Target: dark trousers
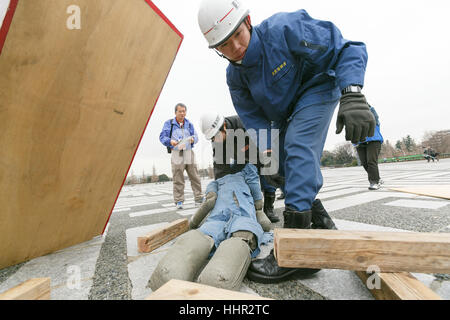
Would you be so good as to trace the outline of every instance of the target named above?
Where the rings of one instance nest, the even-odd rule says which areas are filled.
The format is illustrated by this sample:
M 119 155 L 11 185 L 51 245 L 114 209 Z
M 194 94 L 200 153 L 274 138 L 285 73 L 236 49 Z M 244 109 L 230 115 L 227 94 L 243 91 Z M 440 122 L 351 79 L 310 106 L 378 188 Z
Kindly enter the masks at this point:
M 365 144 L 361 144 L 356 148 L 362 165 L 368 174 L 368 179 L 370 184 L 375 184 L 379 183 L 380 178 L 379 174 L 378 163 L 378 157 L 381 149 L 381 145 L 380 141 L 372 141 Z

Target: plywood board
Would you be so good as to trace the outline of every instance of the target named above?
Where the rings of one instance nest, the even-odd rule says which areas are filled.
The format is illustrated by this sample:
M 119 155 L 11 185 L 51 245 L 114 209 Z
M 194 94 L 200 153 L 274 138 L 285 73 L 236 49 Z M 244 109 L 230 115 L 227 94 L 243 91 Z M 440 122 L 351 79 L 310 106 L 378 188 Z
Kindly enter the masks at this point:
M 377 266 L 381 272 L 400 272 L 447 273 L 450 269 L 450 234 L 440 233 L 396 232 L 364 231 L 317 230 L 283 229 L 276 228 L 274 232 L 274 251 L 279 265 L 283 267 L 300 268 L 298 267 L 363 271 L 372 266 Z
M 412 186 L 396 188 L 388 188 L 391 190 L 408 193 L 439 198 L 450 200 L 450 185 L 423 185 L 421 186 Z
M 0 300 L 50 300 L 50 278 L 32 278 L 10 289 L 5 292 L 0 294 Z
M 137 243 L 138 251 L 143 253 L 147 253 L 152 251 L 161 246 L 185 232 L 189 229 L 189 223 L 187 218 L 183 218 L 174 221 L 170 223 L 165 227 L 154 230 L 143 236 L 137 238 Z
M 369 289 L 373 296 L 378 300 L 442 300 L 442 298 L 408 272 L 394 273 L 379 273 L 370 275 L 363 271 L 357 271 L 355 272 L 360 278 L 365 285 L 369 279 L 371 289 Z M 378 280 L 373 279 L 368 277 L 378 277 Z M 378 283 L 380 287 L 376 287 Z
M 218 288 L 202 284 L 190 282 L 182 280 L 172 279 L 166 283 L 147 297 L 146 300 L 271 300 L 271 299 L 245 293 Z
M 127 174 L 133 158 L 182 40 L 182 36 L 149 0 L 55 0 L 37 1 L 19 0 L 0 58 L 0 171 L 0 268 L 52 252 L 90 239 L 102 233 Z M 73 13 L 66 13 L 71 5 L 79 6 L 81 29 L 68 29 L 67 22 Z
M 15 9 L 16 9 L 18 0 L 3 0 L 1 1 L 0 2 L 0 54 L 1 54 L 3 46 L 7 36 L 12 19 L 14 15 Z

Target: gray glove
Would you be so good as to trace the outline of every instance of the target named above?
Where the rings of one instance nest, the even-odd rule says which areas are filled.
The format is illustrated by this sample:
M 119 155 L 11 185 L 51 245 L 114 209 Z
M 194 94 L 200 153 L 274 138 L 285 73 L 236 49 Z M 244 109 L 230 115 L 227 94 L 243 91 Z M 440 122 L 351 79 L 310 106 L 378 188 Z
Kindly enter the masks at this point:
M 345 124 L 345 139 L 354 143 L 356 143 L 374 135 L 375 125 L 375 118 L 363 94 L 355 92 L 343 94 L 340 100 L 340 106 L 337 117 L 336 128 L 336 134 L 340 134 Z
M 195 229 L 199 227 L 204 221 L 209 214 L 212 209 L 214 208 L 217 197 L 217 194 L 214 192 L 209 192 L 206 196 L 205 200 L 200 207 L 192 217 L 190 221 L 189 222 L 189 228 L 191 229 Z

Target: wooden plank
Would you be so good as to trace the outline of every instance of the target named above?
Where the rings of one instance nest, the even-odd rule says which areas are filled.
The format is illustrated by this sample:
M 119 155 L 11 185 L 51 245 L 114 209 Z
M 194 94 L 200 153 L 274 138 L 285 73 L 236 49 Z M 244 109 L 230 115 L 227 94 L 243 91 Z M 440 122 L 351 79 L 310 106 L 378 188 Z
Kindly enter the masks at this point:
M 442 298 L 408 272 L 394 273 L 378 273 L 375 275 L 370 275 L 363 271 L 357 271 L 355 272 L 367 287 L 367 280 L 369 279 L 371 290 L 368 288 L 374 297 L 379 300 L 442 300 Z M 379 288 L 373 287 L 376 282 L 373 278 L 368 279 L 375 276 L 379 277 Z
M 241 292 L 233 291 L 192 282 L 182 280 L 172 279 L 166 283 L 147 297 L 146 300 L 273 300 L 271 299 L 262 297 Z
M 138 251 L 144 253 L 148 253 L 161 246 L 185 232 L 189 229 L 189 223 L 187 218 L 183 218 L 174 221 L 170 223 L 165 227 L 154 230 L 144 236 L 137 238 Z
M 297 267 L 341 269 L 366 271 L 369 266 L 377 266 L 381 272 L 400 272 L 447 273 L 450 269 L 450 234 L 442 233 L 394 232 L 359 231 L 317 230 L 283 229 L 276 228 L 274 234 L 274 251 L 279 265 L 283 267 Z
M 8 290 L 0 295 L 0 300 L 50 300 L 50 278 L 32 278 Z
M 62 0 L 28 1 L 19 1 L 0 58 L 0 190 L 0 269 L 42 255 L 89 240 L 102 233 L 124 181 L 137 148 L 182 40 L 182 36 L 145 0 Z M 67 10 L 72 4 L 80 7 L 81 29 L 68 29 L 66 25 L 73 12 L 68 15 Z
M 388 188 L 391 190 L 408 193 L 439 198 L 450 200 L 450 185 L 423 185 L 421 186 L 414 186 L 395 188 Z

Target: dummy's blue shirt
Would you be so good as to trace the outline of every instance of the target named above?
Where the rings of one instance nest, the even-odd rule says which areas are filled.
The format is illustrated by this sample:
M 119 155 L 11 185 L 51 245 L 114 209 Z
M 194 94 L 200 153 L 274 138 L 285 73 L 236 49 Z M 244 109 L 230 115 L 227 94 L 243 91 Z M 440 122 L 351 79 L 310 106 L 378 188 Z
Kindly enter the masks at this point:
M 297 111 L 303 107 L 339 99 L 341 90 L 351 84 L 363 86 L 367 59 L 367 53 L 364 43 L 345 40 L 338 29 L 331 22 L 312 19 L 305 10 L 289 13 L 278 13 L 267 19 L 253 29 L 249 45 L 241 65 L 230 64 L 227 69 L 227 82 L 235 109 L 247 129 L 267 129 L 271 127 L 271 121 L 280 122 L 285 121 Z
M 199 229 L 200 231 L 214 239 L 216 249 L 222 241 L 230 237 L 235 232 L 240 230 L 249 231 L 256 235 L 258 246 L 252 253 L 252 257 L 256 257 L 260 251 L 260 245 L 271 240 L 272 233 L 265 233 L 256 218 L 256 213 L 254 205 L 254 201 L 263 199 L 256 167 L 251 164 L 247 164 L 242 171 L 234 174 L 230 174 L 209 183 L 206 190 L 206 194 L 212 191 L 216 193 L 217 197 L 215 205 L 206 220 Z M 238 203 L 235 202 L 235 197 Z

